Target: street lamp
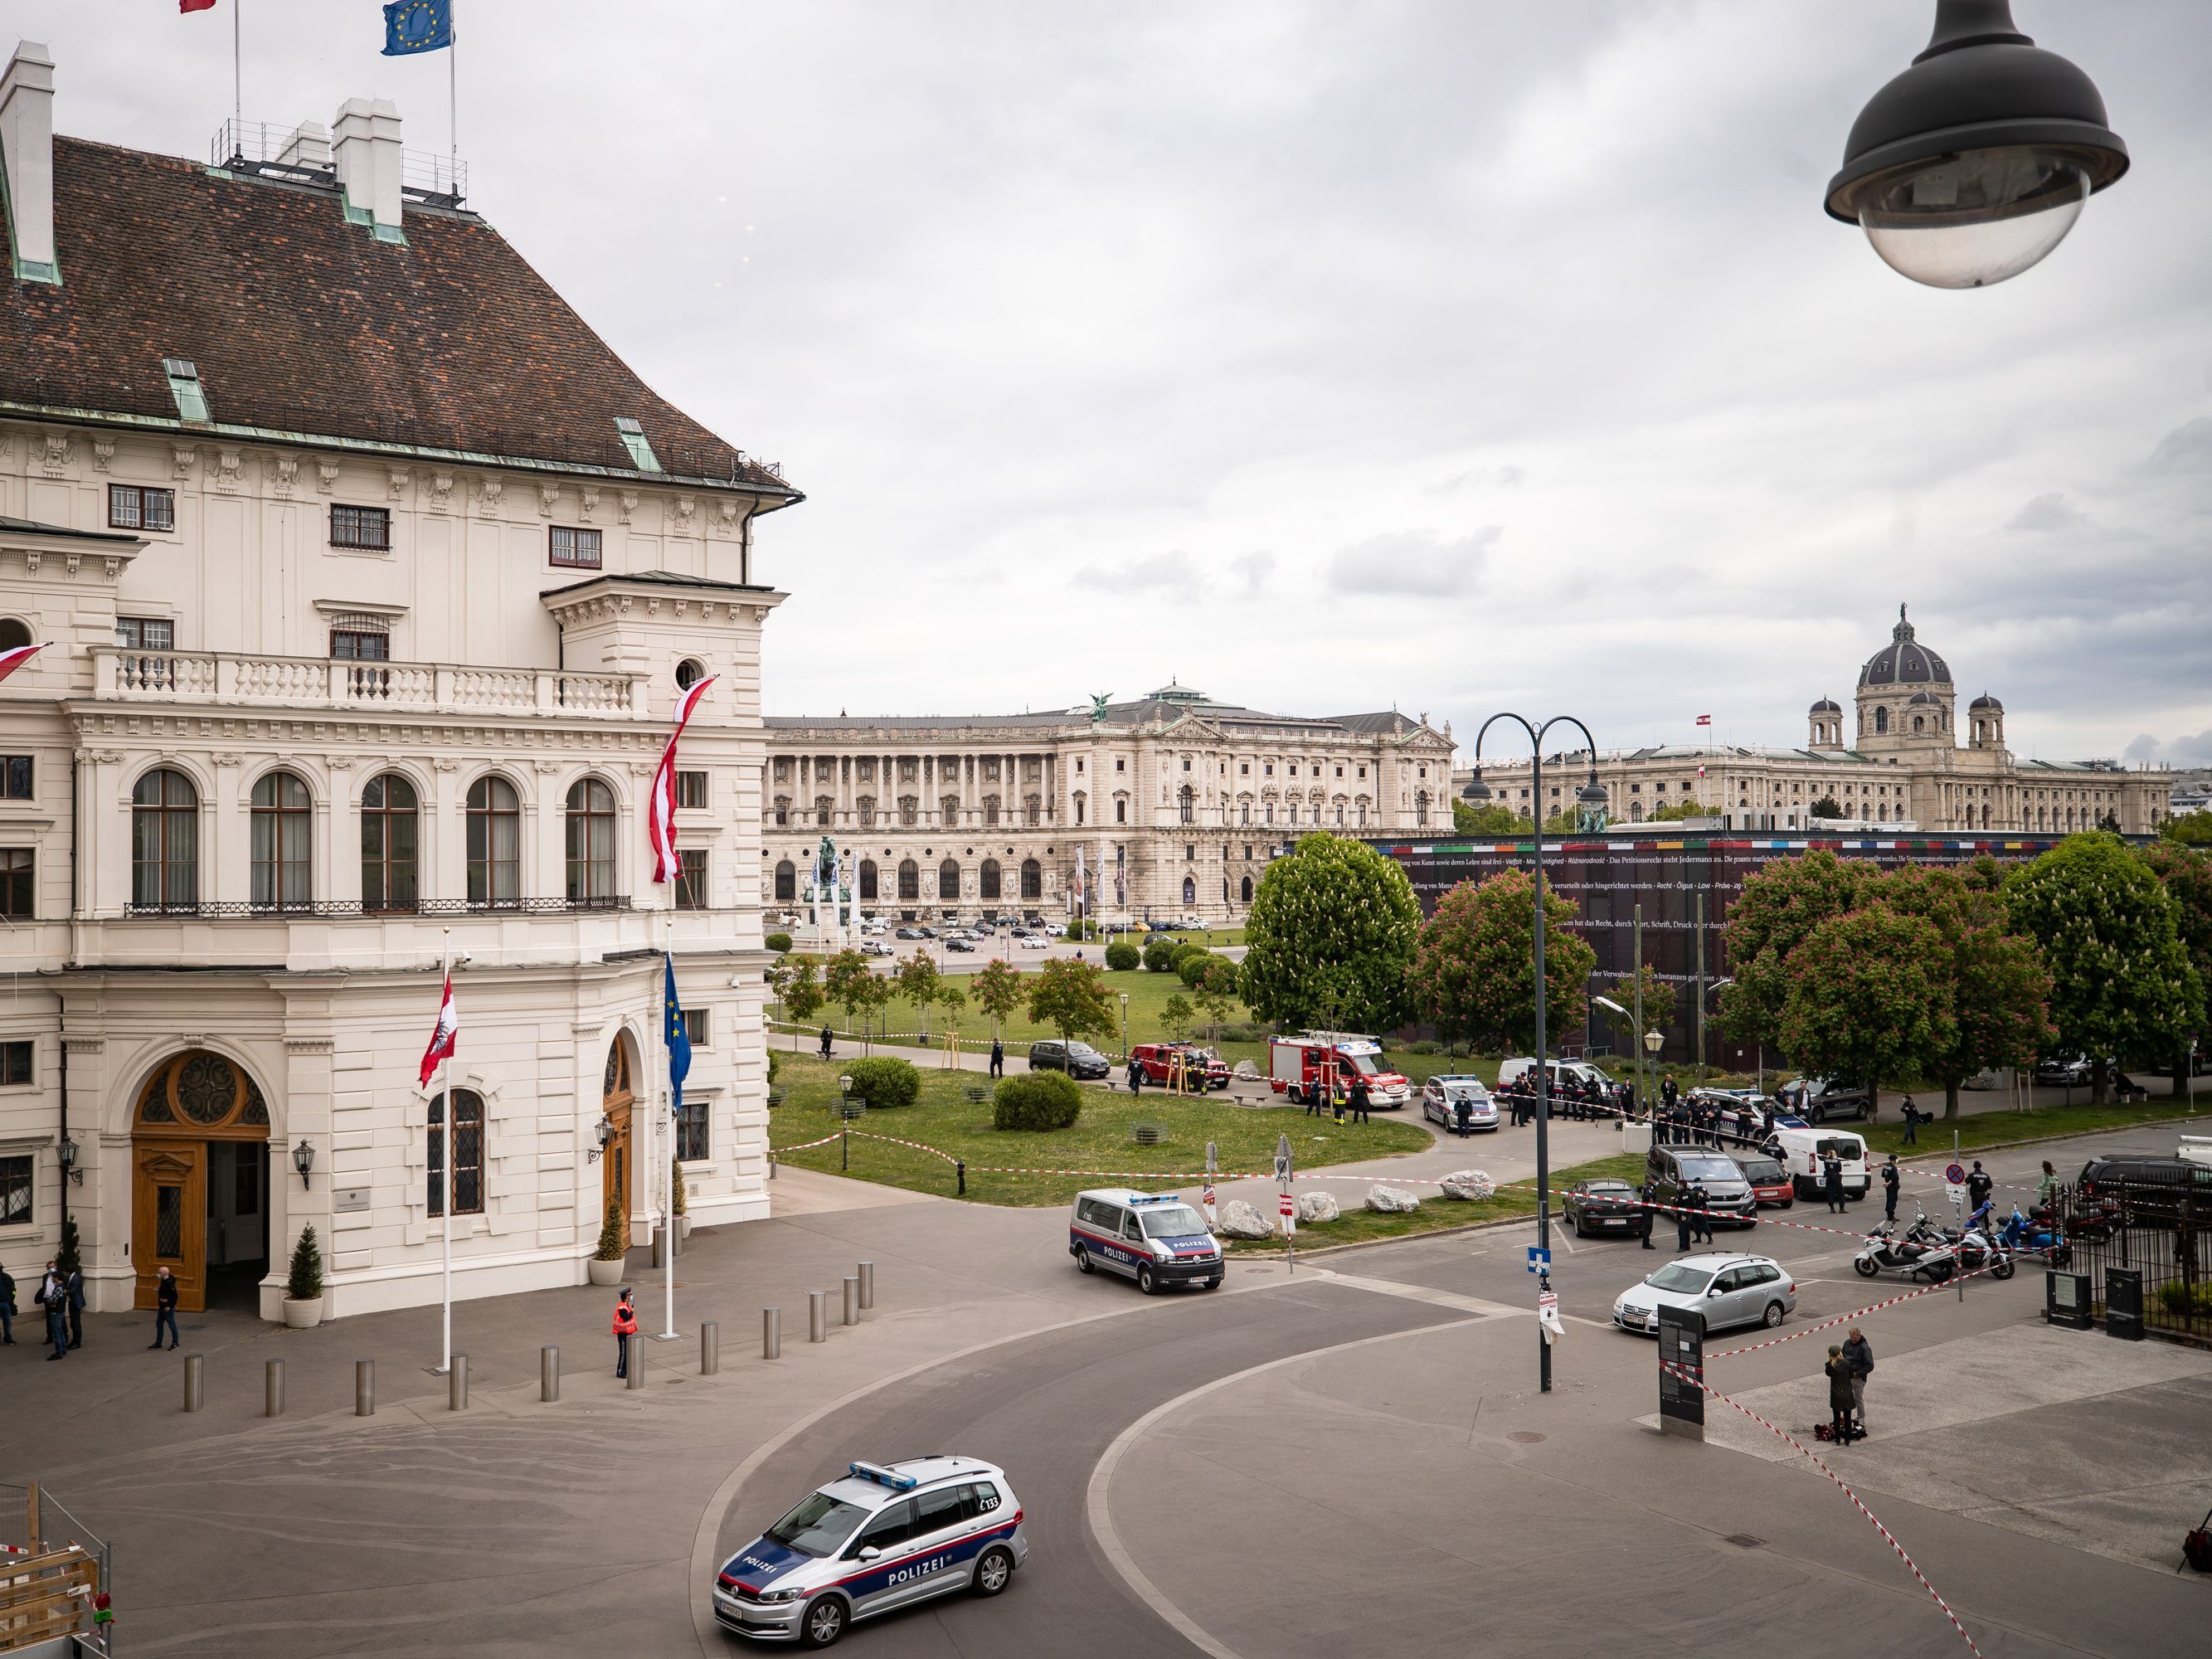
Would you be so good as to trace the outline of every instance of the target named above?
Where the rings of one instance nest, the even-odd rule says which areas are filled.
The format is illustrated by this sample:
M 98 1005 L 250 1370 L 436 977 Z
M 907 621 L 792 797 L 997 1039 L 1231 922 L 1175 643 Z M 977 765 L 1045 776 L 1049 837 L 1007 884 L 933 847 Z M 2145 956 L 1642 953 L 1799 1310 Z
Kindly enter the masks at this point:
M 841 1121 L 841 1170 L 849 1170 L 849 1125 L 854 1117 L 857 1115 L 852 1097 L 855 1080 L 850 1073 L 842 1073 L 837 1079 L 841 1092 L 840 1115 Z
M 1126 1060 L 1130 1054 L 1127 1041 L 1127 1012 L 1130 994 L 1125 991 L 1118 994 L 1121 1007 L 1121 1029 L 1123 1056 Z
M 594 1130 L 595 1146 L 587 1150 L 587 1163 L 596 1163 L 601 1159 L 615 1133 L 611 1121 L 604 1113 Z
M 295 1170 L 301 1178 L 304 1189 L 311 1185 L 309 1178 L 315 1156 L 312 1144 L 303 1136 L 291 1152 L 291 1160 Z
M 1537 1091 L 1537 1146 L 1538 1241 L 1540 1289 L 1548 1292 L 1550 1234 L 1548 1144 L 1549 1089 L 1547 1047 L 1546 922 L 1544 908 L 1542 749 L 1544 736 L 1555 724 L 1568 723 L 1583 733 L 1591 761 L 1588 781 L 1576 791 L 1577 800 L 1588 811 L 1602 811 L 1607 796 L 1596 776 L 1597 747 L 1586 726 L 1573 716 L 1556 715 L 1538 726 L 1517 714 L 1500 713 L 1489 717 L 1477 733 L 1472 773 L 1462 797 L 1475 805 L 1490 801 L 1492 793 L 1481 775 L 1482 742 L 1491 726 L 1502 719 L 1521 725 L 1532 742 L 1532 821 L 1534 878 L 1533 960 L 1535 993 L 1534 1023 Z M 1540 1392 L 1552 1390 L 1550 1346 L 1539 1320 Z
M 1961 289 L 2000 283 L 2038 263 L 2065 238 L 2090 195 L 2118 179 L 2130 164 L 2125 145 L 2106 125 L 2106 105 L 2091 78 L 2069 60 L 2038 47 L 2015 27 L 2008 0 L 1937 0 L 1935 29 L 1925 50 L 1867 102 L 1847 137 L 1843 168 L 1828 183 L 1824 203 L 1831 217 L 1860 224 L 1878 255 L 1901 274 L 1926 285 Z
M 65 1133 L 59 1142 L 57 1149 L 60 1167 L 71 1182 L 82 1186 L 84 1177 L 82 1170 L 77 1167 L 80 1146 Z

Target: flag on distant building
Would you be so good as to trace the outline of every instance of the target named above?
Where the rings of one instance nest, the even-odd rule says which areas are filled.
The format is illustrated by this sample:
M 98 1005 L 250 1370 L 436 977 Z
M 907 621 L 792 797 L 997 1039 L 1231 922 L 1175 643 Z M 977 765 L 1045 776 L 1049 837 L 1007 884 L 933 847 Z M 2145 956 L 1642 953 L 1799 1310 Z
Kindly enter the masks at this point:
M 674 782 L 678 740 L 700 698 L 718 677 L 708 676 L 692 684 L 679 695 L 676 710 L 676 725 L 654 777 L 647 805 L 648 837 L 655 856 L 653 882 L 659 884 L 678 879 L 681 864 L 676 847 Z
M 179 0 L 180 14 L 185 15 L 212 9 L 217 0 Z
M 1708 714 L 1698 716 L 1695 723 L 1698 726 L 1704 727 L 1711 726 L 1712 717 Z
M 31 644 L 0 650 L 0 680 L 4 680 L 10 674 L 29 659 L 32 655 L 44 647 L 44 644 Z
M 381 55 L 407 55 L 447 48 L 453 45 L 452 21 L 452 0 L 395 0 L 383 8 L 386 27 L 386 43 Z
M 680 1104 L 682 1091 L 691 1060 L 691 1047 L 684 1024 L 673 970 L 672 954 L 665 954 L 665 976 L 664 1040 L 667 1048 L 672 1103 Z
M 448 968 L 446 975 L 441 1007 L 433 1036 L 422 1060 L 418 1075 L 418 1085 L 427 1087 L 441 1062 L 450 1058 L 456 1050 L 458 1026 L 457 1010 Z
M 1697 769 L 1697 775 L 1700 778 L 1706 776 L 1706 767 L 1701 763 Z

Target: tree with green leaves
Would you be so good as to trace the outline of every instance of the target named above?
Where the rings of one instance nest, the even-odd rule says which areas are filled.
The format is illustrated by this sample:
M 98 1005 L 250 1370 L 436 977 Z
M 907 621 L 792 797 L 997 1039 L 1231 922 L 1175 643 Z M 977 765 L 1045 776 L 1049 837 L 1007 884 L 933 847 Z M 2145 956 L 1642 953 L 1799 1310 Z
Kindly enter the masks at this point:
M 1638 995 L 1641 992 L 1643 1030 L 1631 1032 L 1631 1055 L 1641 1054 L 1643 1031 L 1655 1030 L 1663 1031 L 1673 1023 L 1677 1002 L 1677 987 L 1668 981 L 1655 966 L 1644 963 L 1634 973 L 1613 977 L 1604 994 L 1634 1017 L 1638 1012 Z
M 1832 793 L 1823 795 L 1812 802 L 1808 810 L 1809 817 L 1816 819 L 1839 820 L 1846 816 L 1838 799 Z
M 2140 854 L 2179 906 L 2178 934 L 2200 982 L 2212 997 L 2212 854 L 2176 841 L 2162 839 L 2140 849 Z M 2186 1041 L 2178 1045 L 2172 1056 L 2173 1095 L 2182 1097 L 2189 1093 L 2189 1054 Z M 2199 1001 L 2191 1031 L 2201 1046 L 2208 1032 L 2212 1032 L 2212 1008 Z
M 968 1006 L 969 999 L 966 990 L 941 979 L 934 1000 L 945 1012 L 947 1033 L 957 1038 L 960 1023 L 960 1017 Z
M 939 996 L 943 980 L 933 958 L 920 951 L 899 964 L 891 976 L 898 989 L 915 1010 L 921 1035 L 927 1038 L 929 1033 L 928 1011 Z
M 1235 963 L 1218 956 L 1208 963 L 1206 972 L 1194 988 L 1194 1000 L 1198 1011 L 1207 1018 L 1210 1042 L 1218 1043 L 1221 1026 L 1236 1009 L 1239 972 Z
M 2112 1060 L 2167 1054 L 2185 1043 L 2204 1008 L 2205 988 L 2180 937 L 2181 906 L 2156 874 L 2116 836 L 2093 832 L 2074 836 L 2007 878 L 2002 891 L 2014 926 L 2038 941 L 2053 983 L 2051 1012 L 2061 1042 L 2082 1051 L 2092 1061 L 2093 1101 L 2105 1103 Z
M 1108 988 L 1103 969 L 1096 963 L 1070 958 L 1047 961 L 1030 980 L 1026 1009 L 1031 1021 L 1056 1029 L 1064 1042 L 1085 1036 L 1109 1043 L 1115 1036 L 1119 1003 Z
M 1475 1048 L 1518 1054 L 1534 1048 L 1535 1009 L 1534 883 L 1528 872 L 1507 869 L 1480 883 L 1464 880 L 1444 895 L 1419 934 L 1418 951 L 1407 981 L 1413 1003 L 1449 1040 L 1466 1040 Z M 1545 892 L 1546 945 L 1545 984 L 1547 1007 L 1559 1030 L 1580 1015 L 1585 988 L 1596 963 L 1594 949 L 1568 928 L 1579 915 L 1578 906 L 1553 889 Z
M 1771 860 L 1747 878 L 1728 912 L 1723 938 L 1735 983 L 1722 989 L 1718 1008 L 1721 1025 L 1735 1039 L 1788 1050 L 1781 1037 L 1784 1006 L 1790 992 L 1788 958 L 1820 924 L 1857 908 L 1876 870 L 1869 865 L 1839 859 L 1832 852 L 1817 848 L 1799 857 Z
M 1273 860 L 1262 876 L 1246 922 L 1247 952 L 1238 977 L 1243 1000 L 1261 1018 L 1291 1028 L 1386 1032 L 1403 1023 L 1407 972 L 1412 963 L 1420 927 L 1420 908 L 1401 867 L 1364 842 L 1318 832 L 1304 836 L 1290 854 Z
M 1944 1086 L 1946 1118 L 1957 1116 L 1964 1079 L 1988 1068 L 2029 1066 L 2053 1036 L 2047 1019 L 2051 983 L 2033 941 L 2013 931 L 2005 905 L 1996 892 L 1974 885 L 1972 872 L 1911 864 L 1882 874 L 1869 889 L 1875 902 L 1929 922 L 1941 942 L 1939 992 L 1948 999 L 1949 1020 L 1923 1058 L 1921 1075 Z
M 1163 1030 L 1170 1040 L 1180 1040 L 1188 1036 L 1193 1024 L 1194 1012 L 1191 1001 L 1181 994 L 1175 994 L 1167 998 L 1162 1007 L 1160 1018 Z
M 827 1000 L 843 1007 L 847 1014 L 848 1032 L 859 1025 L 860 1015 L 881 1006 L 878 987 L 888 991 L 888 981 L 873 973 L 867 958 L 849 947 L 830 958 L 824 969 L 823 990 Z
M 2160 839 L 2185 847 L 2212 848 L 2212 811 L 2200 811 L 2166 817 L 2159 827 Z
M 1468 836 L 1517 836 L 1528 834 L 1528 822 L 1516 815 L 1509 806 L 1492 801 L 1478 806 L 1455 797 L 1451 802 L 1455 835 Z
M 975 1004 L 993 1019 L 994 1038 L 1001 1034 L 1004 1021 L 1020 1007 L 1026 996 L 1019 971 L 1004 958 L 992 958 L 971 978 L 970 993 Z
M 1923 1074 L 1933 1056 L 1957 1044 L 1958 1036 L 1943 940 L 1931 921 L 1875 903 L 1821 921 L 1790 951 L 1785 963 L 1778 1047 L 1808 1073 L 1848 1079 L 1873 1091 Z
M 787 1020 L 793 1024 L 793 1046 L 795 1053 L 799 1044 L 798 1027 L 810 1024 L 824 1003 L 825 998 L 816 960 L 812 956 L 787 955 L 780 959 L 771 974 L 770 985 L 784 1010 Z

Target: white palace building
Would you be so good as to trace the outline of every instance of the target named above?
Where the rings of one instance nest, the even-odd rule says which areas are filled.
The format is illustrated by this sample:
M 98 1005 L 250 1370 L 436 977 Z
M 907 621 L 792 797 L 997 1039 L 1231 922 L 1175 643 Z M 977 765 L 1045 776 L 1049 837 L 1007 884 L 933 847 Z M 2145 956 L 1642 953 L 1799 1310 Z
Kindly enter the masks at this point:
M 755 522 L 799 494 L 652 392 L 458 192 L 417 189 L 393 107 L 360 100 L 272 140 L 231 131 L 217 166 L 52 135 L 53 67 L 43 47 L 21 46 L 0 84 L 9 255 L 0 342 L 0 645 L 50 642 L 0 687 L 0 908 L 10 975 L 0 1006 L 0 1257 L 28 1291 L 73 1218 L 95 1309 L 149 1306 L 155 1268 L 171 1267 L 189 1310 L 212 1302 L 278 1315 L 287 1255 L 307 1223 L 322 1240 L 331 1316 L 438 1301 L 445 1160 L 452 1159 L 457 1296 L 583 1283 L 607 1203 L 619 1196 L 641 1243 L 674 1144 L 695 1220 L 712 1224 L 766 1214 L 757 640 L 779 594 L 752 580 Z M 678 792 L 684 881 L 656 888 L 641 812 L 680 684 L 717 674 L 686 735 Z M 696 1052 L 679 1115 L 650 1121 L 661 952 L 672 946 Z M 460 1022 L 451 1105 L 416 1083 L 451 945 Z

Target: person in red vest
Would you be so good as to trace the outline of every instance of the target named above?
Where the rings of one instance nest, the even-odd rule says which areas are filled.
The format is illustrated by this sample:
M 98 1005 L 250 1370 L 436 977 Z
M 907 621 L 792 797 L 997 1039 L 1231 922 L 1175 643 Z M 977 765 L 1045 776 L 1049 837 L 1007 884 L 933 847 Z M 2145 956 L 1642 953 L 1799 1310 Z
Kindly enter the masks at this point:
M 630 1287 L 625 1286 L 621 1290 L 612 1319 L 612 1331 L 617 1344 L 617 1378 L 626 1378 L 629 1348 L 629 1338 L 635 1336 L 638 1329 Z

